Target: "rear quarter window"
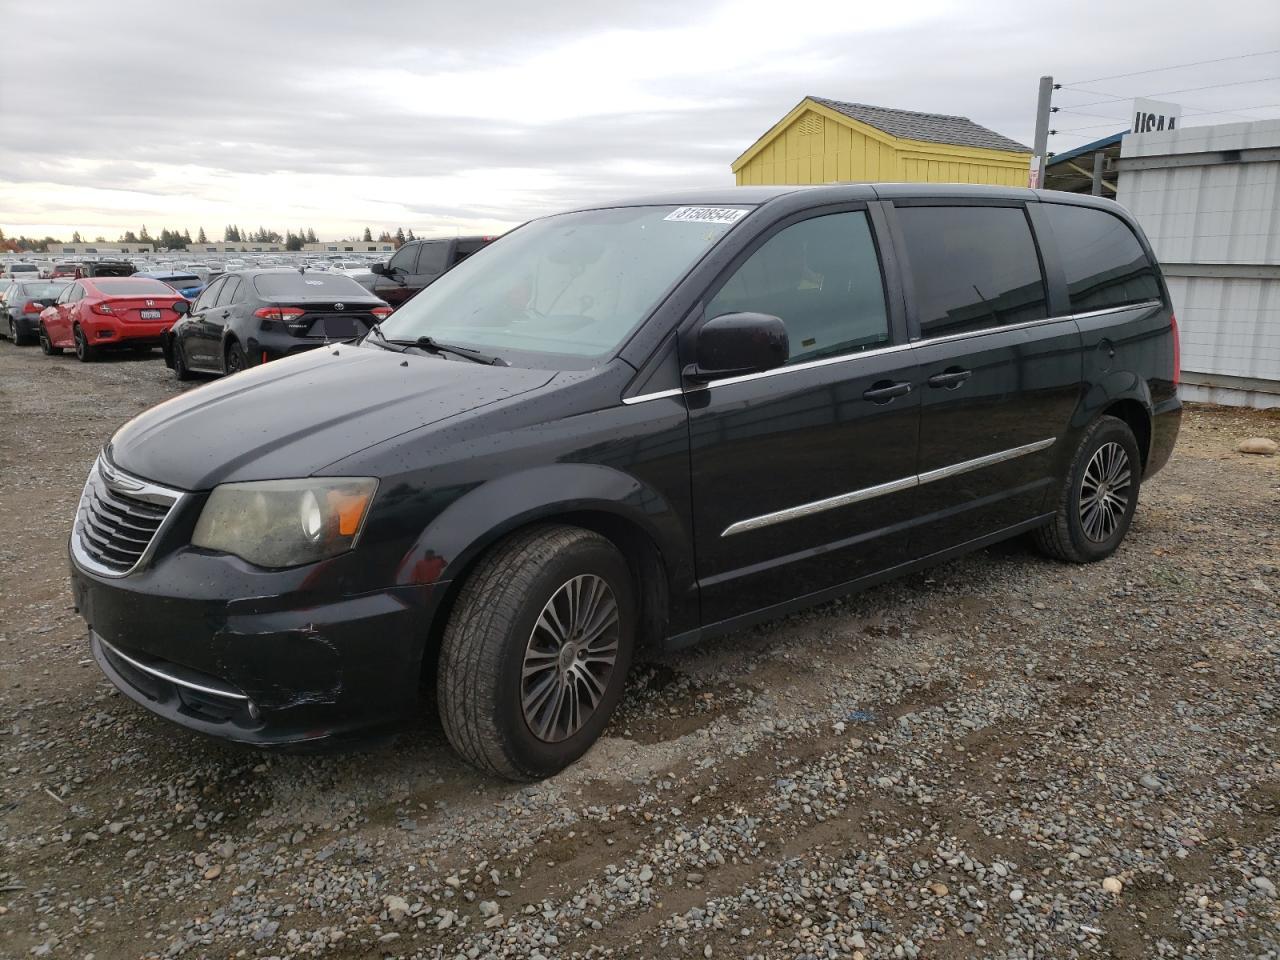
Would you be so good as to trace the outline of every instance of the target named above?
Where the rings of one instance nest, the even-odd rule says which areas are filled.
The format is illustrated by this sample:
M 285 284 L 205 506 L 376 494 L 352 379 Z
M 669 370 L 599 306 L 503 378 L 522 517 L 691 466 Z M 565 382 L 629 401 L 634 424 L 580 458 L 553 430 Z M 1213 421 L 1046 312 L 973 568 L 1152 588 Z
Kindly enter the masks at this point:
M 1090 207 L 1045 203 L 1043 208 L 1058 248 L 1067 285 L 1072 312 L 1087 312 L 1161 299 L 1161 290 L 1156 270 L 1130 226 L 1120 218 L 1106 211 Z
M 1022 207 L 974 206 L 910 206 L 897 209 L 912 276 L 921 335 L 926 338 L 965 333 L 1047 318 L 1047 299 L 1037 251 L 1026 215 Z

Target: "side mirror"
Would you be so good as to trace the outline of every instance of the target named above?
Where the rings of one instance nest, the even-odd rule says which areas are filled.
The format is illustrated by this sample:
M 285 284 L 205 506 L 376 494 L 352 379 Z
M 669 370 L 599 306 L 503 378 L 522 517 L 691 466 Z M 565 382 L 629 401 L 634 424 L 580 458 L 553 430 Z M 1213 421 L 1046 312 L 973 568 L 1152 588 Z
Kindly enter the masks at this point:
M 693 381 L 702 382 L 774 369 L 785 364 L 789 356 L 789 340 L 784 322 L 779 317 L 757 313 L 735 313 L 722 315 L 705 321 L 695 332 L 695 363 L 685 367 L 684 376 Z
M 185 299 L 180 299 L 171 306 L 175 313 L 182 315 L 189 314 L 191 304 Z
M 375 263 L 370 266 L 370 272 L 375 275 L 382 276 L 388 275 L 387 265 L 384 263 Z

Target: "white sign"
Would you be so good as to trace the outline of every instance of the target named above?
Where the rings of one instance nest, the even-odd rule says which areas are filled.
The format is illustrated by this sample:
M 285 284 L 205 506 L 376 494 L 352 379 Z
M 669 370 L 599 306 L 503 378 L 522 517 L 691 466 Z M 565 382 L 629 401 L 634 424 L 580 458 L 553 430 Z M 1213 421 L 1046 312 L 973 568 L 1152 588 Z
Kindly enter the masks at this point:
M 1180 122 L 1181 116 L 1181 106 L 1176 104 L 1137 98 L 1134 102 L 1131 130 L 1134 134 L 1175 129 Z
M 1035 189 L 1040 186 L 1039 180 L 1041 156 L 1032 154 L 1030 161 L 1028 176 L 1028 188 Z
M 666 216 L 663 220 L 672 221 L 725 224 L 734 224 L 748 213 L 747 209 L 735 208 L 709 207 L 680 207 Z

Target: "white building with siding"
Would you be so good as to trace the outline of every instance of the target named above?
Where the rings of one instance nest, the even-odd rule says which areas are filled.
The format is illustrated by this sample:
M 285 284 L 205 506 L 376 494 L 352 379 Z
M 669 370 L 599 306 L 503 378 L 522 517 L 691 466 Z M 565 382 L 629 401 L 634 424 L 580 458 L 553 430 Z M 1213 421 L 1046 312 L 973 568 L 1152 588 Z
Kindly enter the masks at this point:
M 1180 331 L 1183 399 L 1260 407 L 1280 407 L 1280 120 L 1273 120 L 1198 127 L 1125 136 L 1122 142 L 1117 200 L 1135 215 L 1152 243 L 1168 282 Z

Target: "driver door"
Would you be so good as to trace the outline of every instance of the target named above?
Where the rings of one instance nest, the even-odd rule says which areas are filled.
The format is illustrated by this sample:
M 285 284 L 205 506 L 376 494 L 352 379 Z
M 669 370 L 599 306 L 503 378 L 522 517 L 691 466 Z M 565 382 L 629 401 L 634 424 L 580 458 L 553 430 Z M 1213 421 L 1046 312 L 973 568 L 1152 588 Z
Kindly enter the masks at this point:
M 741 311 L 779 316 L 787 327 L 791 358 L 780 368 L 711 382 L 704 388 L 686 390 L 691 436 L 691 466 L 696 564 L 704 626 L 829 589 L 904 562 L 914 505 L 920 398 L 916 363 L 907 343 L 900 296 L 889 296 L 878 250 L 888 244 L 877 236 L 865 203 L 785 222 L 757 242 L 708 296 L 705 318 Z
M 386 265 L 386 272 L 382 275 L 376 275 L 373 286 L 373 293 L 393 307 L 397 307 L 405 302 L 416 290 L 409 285 L 415 272 L 420 248 L 427 244 L 413 243 L 401 247 Z

